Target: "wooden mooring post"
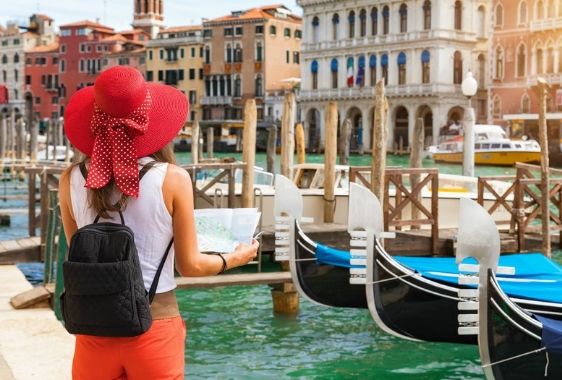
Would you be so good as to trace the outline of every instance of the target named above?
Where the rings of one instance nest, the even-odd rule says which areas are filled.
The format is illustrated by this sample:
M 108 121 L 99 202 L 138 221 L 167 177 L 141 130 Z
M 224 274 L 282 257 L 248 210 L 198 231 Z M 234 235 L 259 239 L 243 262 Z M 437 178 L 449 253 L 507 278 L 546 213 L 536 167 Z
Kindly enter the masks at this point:
M 199 148 L 200 130 L 199 121 L 197 117 L 193 120 L 192 126 L 191 141 L 191 147 L 192 163 L 194 164 L 198 164 L 199 162 L 199 155 L 200 153 Z
M 352 126 L 351 120 L 347 117 L 341 125 L 340 138 L 338 143 L 339 147 L 338 149 L 339 153 L 339 165 L 348 165 L 349 161 L 350 147 L 350 142 Z
M 243 158 L 244 166 L 242 184 L 242 208 L 250 208 L 254 207 L 253 202 L 254 198 L 254 194 L 253 190 L 254 186 L 254 168 L 255 164 L 256 142 L 257 112 L 255 99 L 248 99 L 245 104 L 244 113 L 243 147 Z
M 274 122 L 268 129 L 268 135 L 266 152 L 267 160 L 267 172 L 275 174 L 275 160 L 276 154 L 277 132 L 277 126 Z
M 300 164 L 304 164 L 306 160 L 305 143 L 305 139 L 304 128 L 302 123 L 297 123 L 295 130 L 296 149 L 297 157 L 297 163 Z
M 424 122 L 422 117 L 417 118 L 417 122 L 414 127 L 414 134 L 411 154 L 410 157 L 410 168 L 422 168 L 422 157 L 424 146 Z M 419 175 L 417 174 L 412 174 L 410 177 L 411 186 L 412 188 L 416 187 L 420 180 Z M 419 219 L 420 211 L 416 206 L 411 209 L 411 216 L 412 220 Z M 415 194 L 414 195 L 421 203 L 421 193 Z M 420 226 L 412 226 L 412 229 L 418 229 Z
M 379 199 L 382 202 L 384 198 L 384 176 L 386 164 L 387 142 L 387 118 L 388 102 L 385 95 L 385 91 L 384 80 L 380 79 L 377 83 L 375 89 L 375 108 L 373 122 L 372 151 L 371 178 L 370 189 Z
M 542 250 L 544 255 L 551 258 L 551 254 L 550 219 L 550 209 L 549 205 L 550 201 L 549 176 L 549 153 L 546 115 L 547 111 L 547 97 L 550 91 L 550 87 L 544 78 L 540 77 L 538 79 L 537 93 L 539 98 L 539 142 L 541 149 L 541 193 L 542 197 L 541 212 L 542 234 Z
M 325 148 L 324 171 L 324 223 L 333 223 L 334 219 L 335 205 L 335 196 L 334 192 L 335 184 L 335 171 L 337 152 L 338 111 L 336 102 L 332 101 L 328 103 L 325 124 Z
M 285 94 L 282 117 L 281 142 L 281 174 L 288 178 L 292 178 L 292 169 L 294 157 L 294 129 L 296 114 L 296 106 L 295 95 L 292 91 Z

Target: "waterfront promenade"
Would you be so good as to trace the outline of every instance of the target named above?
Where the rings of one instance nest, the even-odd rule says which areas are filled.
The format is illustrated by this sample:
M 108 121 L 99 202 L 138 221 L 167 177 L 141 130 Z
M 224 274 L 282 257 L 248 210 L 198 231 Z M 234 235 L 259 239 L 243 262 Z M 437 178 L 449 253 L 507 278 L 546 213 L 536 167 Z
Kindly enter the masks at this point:
M 10 298 L 32 288 L 31 284 L 27 281 L 22 273 L 15 265 L 0 265 L 0 272 L 0 323 L 0 380 L 38 380 L 63 380 L 71 378 L 71 367 L 74 341 L 74 337 L 67 333 L 50 308 L 41 308 L 21 310 L 14 310 L 10 304 Z

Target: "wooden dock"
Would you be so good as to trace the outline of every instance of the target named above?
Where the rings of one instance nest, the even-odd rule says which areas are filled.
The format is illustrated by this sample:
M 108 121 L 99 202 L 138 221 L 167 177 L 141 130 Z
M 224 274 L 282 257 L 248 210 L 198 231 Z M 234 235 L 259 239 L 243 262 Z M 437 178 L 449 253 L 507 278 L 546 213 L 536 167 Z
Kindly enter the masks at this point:
M 41 246 L 40 237 L 31 237 L 29 238 L 25 238 L 7 241 L 0 241 L 0 264 L 13 264 L 23 262 L 36 262 L 41 261 Z
M 292 281 L 290 272 L 263 272 L 261 273 L 227 274 L 217 276 L 197 277 L 182 277 L 176 278 L 176 283 L 179 289 L 205 288 L 209 288 L 225 286 L 237 286 L 258 285 L 263 284 L 270 285 L 287 283 L 291 283 Z

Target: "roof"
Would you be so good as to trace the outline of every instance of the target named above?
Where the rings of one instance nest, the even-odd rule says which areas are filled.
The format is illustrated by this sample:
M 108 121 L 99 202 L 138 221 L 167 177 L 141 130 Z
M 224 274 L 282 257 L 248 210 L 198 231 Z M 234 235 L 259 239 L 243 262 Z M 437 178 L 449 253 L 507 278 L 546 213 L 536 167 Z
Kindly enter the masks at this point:
M 90 20 L 83 20 L 72 23 L 66 24 L 60 26 L 60 28 L 79 27 L 89 27 L 94 29 L 98 29 L 105 30 L 113 32 L 115 30 L 112 28 L 104 25 Z
M 43 14 L 36 14 L 38 13 L 34 14 L 33 13 L 32 17 L 34 16 L 39 19 L 46 20 L 54 21 L 53 20 L 53 19 L 47 15 Z
M 244 11 L 240 11 L 240 15 L 233 15 L 238 12 L 233 12 L 229 15 L 224 16 L 206 21 L 205 23 L 217 23 L 230 21 L 243 20 L 273 19 L 281 19 L 270 12 L 277 9 L 281 8 L 286 12 L 288 17 L 286 19 L 282 19 L 283 20 L 295 22 L 301 22 L 302 19 L 300 17 L 290 13 L 290 9 L 282 4 L 274 4 L 272 5 L 265 6 L 249 9 Z
M 28 50 L 26 53 L 46 53 L 57 52 L 59 49 L 59 42 L 55 42 L 50 44 L 37 46 Z
M 126 42 L 131 41 L 128 39 L 120 34 L 116 34 L 102 39 L 98 42 Z
M 192 25 L 188 26 L 179 26 L 171 27 L 161 30 L 160 33 L 175 33 L 180 32 L 195 31 L 202 30 L 202 25 Z

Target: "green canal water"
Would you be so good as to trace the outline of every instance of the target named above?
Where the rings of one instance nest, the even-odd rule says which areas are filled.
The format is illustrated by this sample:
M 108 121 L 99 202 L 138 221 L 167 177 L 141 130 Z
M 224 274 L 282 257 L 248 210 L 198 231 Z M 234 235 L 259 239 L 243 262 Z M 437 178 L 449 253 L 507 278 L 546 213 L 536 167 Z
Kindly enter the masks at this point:
M 177 291 L 181 312 L 188 325 L 186 357 L 186 379 L 421 379 L 425 380 L 462 379 L 484 379 L 479 363 L 477 347 L 460 345 L 410 342 L 389 336 L 376 327 L 367 310 L 344 309 L 322 307 L 301 299 L 299 314 L 293 318 L 273 316 L 270 290 L 268 286 L 219 288 L 207 290 L 187 290 Z M 26 235 L 26 215 L 16 215 L 11 228 L 0 228 L 0 239 L 6 240 Z M 477 167 L 476 175 L 514 174 L 513 168 Z M 408 157 L 388 156 L 388 166 L 408 166 Z M 437 165 L 442 173 L 461 174 L 461 167 L 456 165 Z M 350 161 L 351 165 L 370 165 L 370 156 L 351 156 Z M 265 167 L 265 154 L 257 154 L 255 165 Z M 307 162 L 323 162 L 322 155 L 308 155 Z M 178 154 L 178 162 L 185 163 L 190 161 L 189 154 Z M 0 208 L 22 207 L 11 202 L 1 202 Z M 424 167 L 436 167 L 432 161 L 425 160 Z M 556 258 L 562 262 L 562 253 L 556 252 Z M 269 270 L 276 269 L 268 265 Z M 216 156 L 233 156 L 228 154 Z

